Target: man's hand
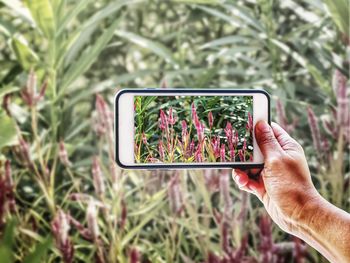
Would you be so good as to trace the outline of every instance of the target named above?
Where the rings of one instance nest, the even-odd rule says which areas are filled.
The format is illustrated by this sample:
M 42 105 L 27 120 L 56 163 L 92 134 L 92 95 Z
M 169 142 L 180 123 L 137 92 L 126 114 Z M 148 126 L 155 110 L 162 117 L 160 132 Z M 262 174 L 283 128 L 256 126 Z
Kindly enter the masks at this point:
M 233 170 L 233 178 L 241 189 L 254 193 L 263 203 L 267 211 L 273 220 L 285 231 L 291 233 L 294 225 L 292 221 L 297 221 L 302 211 L 305 204 L 319 197 L 319 195 L 312 183 L 310 174 L 302 147 L 279 126 L 275 123 L 272 124 L 272 128 L 265 122 L 258 122 L 255 128 L 255 134 L 257 142 L 265 159 L 265 165 L 257 182 L 249 178 L 246 172 L 238 170 Z
M 333 262 L 350 262 L 350 215 L 329 203 L 319 195 L 312 182 L 308 166 L 302 147 L 292 138 L 277 124 L 273 123 L 271 127 L 265 122 L 257 122 L 255 129 L 255 134 L 257 142 L 265 160 L 264 168 L 257 180 L 252 179 L 247 175 L 253 171 L 234 170 L 232 175 L 239 188 L 254 194 L 261 200 L 270 216 L 281 229 L 302 239 L 318 250 L 326 257 Z

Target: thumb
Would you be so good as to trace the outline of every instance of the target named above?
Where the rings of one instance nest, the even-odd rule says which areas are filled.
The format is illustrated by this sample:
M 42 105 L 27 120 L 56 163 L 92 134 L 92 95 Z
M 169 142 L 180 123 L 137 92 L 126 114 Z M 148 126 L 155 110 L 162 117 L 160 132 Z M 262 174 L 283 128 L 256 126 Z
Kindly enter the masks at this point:
M 264 121 L 260 121 L 256 124 L 255 129 L 255 134 L 257 143 L 265 159 L 271 158 L 273 156 L 278 156 L 282 149 L 276 138 L 272 129 L 268 123 Z

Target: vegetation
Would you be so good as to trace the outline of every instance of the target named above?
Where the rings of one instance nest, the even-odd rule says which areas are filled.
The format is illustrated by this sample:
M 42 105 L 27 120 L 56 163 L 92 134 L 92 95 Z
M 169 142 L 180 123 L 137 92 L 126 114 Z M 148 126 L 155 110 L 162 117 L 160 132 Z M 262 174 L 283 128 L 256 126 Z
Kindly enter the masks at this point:
M 268 262 L 326 262 L 318 253 L 298 240 L 284 233 L 272 224 L 258 200 L 240 191 L 232 183 L 229 170 L 181 171 L 122 171 L 114 164 L 112 99 L 117 89 L 124 87 L 265 88 L 273 97 L 273 119 L 277 121 L 303 145 L 315 184 L 323 196 L 346 211 L 350 211 L 349 168 L 349 62 L 346 55 L 349 51 L 349 4 L 347 0 L 241 0 L 176 0 L 170 1 L 108 0 L 0 0 L 0 152 L 0 257 L 2 262 Z

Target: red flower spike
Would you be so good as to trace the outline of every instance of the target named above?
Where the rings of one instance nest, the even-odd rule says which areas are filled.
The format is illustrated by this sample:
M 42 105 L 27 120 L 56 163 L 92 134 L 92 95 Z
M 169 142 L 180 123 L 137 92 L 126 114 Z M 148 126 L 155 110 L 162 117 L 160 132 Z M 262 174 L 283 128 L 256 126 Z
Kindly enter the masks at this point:
M 70 226 L 69 222 L 68 217 L 62 210 L 59 210 L 51 224 L 51 227 L 53 235 L 55 239 L 56 246 L 61 253 L 62 255 L 63 262 L 68 263 L 74 262 L 73 261 L 74 251 L 74 247 L 68 235 L 69 234 Z
M 174 116 L 173 115 L 173 111 L 172 107 L 169 108 L 168 117 L 168 122 L 170 125 L 174 125 L 176 122 L 176 120 Z
M 161 141 L 159 141 L 158 147 L 159 155 L 161 160 L 164 161 L 165 156 L 165 152 L 163 142 Z
M 225 162 L 225 145 L 223 144 L 221 145 L 220 154 L 220 158 L 221 162 Z
M 93 182 L 94 187 L 97 195 L 100 197 L 105 193 L 105 185 L 103 176 L 101 168 L 98 157 L 94 157 L 93 160 L 92 168 Z
M 210 129 L 212 129 L 214 120 L 213 117 L 213 115 L 211 111 L 208 113 L 208 121 Z
M 59 144 L 59 158 L 62 164 L 68 167 L 71 166 L 71 163 L 68 158 L 68 154 L 65 147 L 64 142 L 61 140 Z
M 147 145 L 148 144 L 147 139 L 147 138 L 144 132 L 142 134 L 142 140 L 145 145 Z

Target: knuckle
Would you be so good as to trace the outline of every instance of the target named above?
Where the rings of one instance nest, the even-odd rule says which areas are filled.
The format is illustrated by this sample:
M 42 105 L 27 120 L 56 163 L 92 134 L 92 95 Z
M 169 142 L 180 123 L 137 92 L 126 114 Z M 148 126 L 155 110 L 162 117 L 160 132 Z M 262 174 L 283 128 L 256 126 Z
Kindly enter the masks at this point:
M 267 131 L 264 131 L 260 136 L 260 143 L 265 144 L 269 144 L 275 141 L 275 137 L 273 136 L 271 132 Z
M 283 158 L 276 156 L 272 156 L 274 157 L 269 158 L 267 161 L 268 166 L 271 167 L 275 167 L 279 165 L 281 163 L 282 159 Z

